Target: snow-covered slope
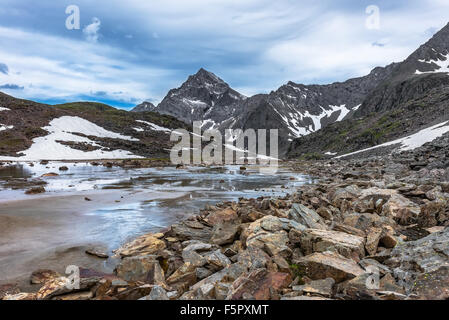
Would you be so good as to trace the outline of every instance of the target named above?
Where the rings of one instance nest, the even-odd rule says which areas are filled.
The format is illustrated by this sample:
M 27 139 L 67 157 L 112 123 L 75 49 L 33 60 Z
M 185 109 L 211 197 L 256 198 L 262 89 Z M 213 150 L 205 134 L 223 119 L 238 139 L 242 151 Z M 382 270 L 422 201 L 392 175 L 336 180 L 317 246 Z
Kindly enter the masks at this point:
M 140 141 L 130 136 L 126 136 L 113 132 L 109 131 L 93 123 L 79 117 L 63 116 L 52 120 L 48 126 L 42 128 L 50 133 L 46 136 L 35 138 L 32 145 L 29 149 L 23 151 L 24 156 L 14 157 L 6 157 L 0 156 L 0 160 L 19 161 L 57 160 L 83 160 L 102 159 L 125 158 L 141 158 L 127 151 L 121 150 L 105 151 L 103 147 L 85 136 L 93 136 L 101 138 L 105 138 L 120 139 L 130 141 Z M 92 151 L 85 151 L 74 149 L 59 142 L 80 143 L 86 144 L 99 149 Z
M 336 157 L 337 159 L 351 156 L 363 153 L 375 149 L 397 145 L 399 145 L 397 151 L 406 151 L 413 150 L 422 146 L 426 143 L 431 142 L 449 132 L 449 121 L 445 121 L 445 122 L 423 129 L 416 133 L 408 136 L 385 143 L 379 145 L 354 152 Z

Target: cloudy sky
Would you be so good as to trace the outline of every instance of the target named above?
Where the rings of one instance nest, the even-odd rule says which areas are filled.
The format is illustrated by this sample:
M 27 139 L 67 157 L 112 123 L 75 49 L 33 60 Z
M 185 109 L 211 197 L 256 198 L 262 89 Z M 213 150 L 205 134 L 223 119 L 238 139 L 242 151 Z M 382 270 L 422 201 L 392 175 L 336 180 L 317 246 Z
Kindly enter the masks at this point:
M 117 107 L 130 107 L 144 100 L 159 102 L 171 88 L 180 86 L 185 79 L 202 67 L 217 74 L 237 90 L 247 95 L 268 92 L 291 80 L 300 83 L 329 83 L 367 74 L 372 68 L 404 59 L 448 22 L 449 1 L 445 0 L 322 0 L 318 1 L 280 0 L 100 0 L 93 1 L 53 0 L 26 1 L 22 0 L 0 0 L 0 90 L 14 96 L 49 103 L 60 103 L 70 101 L 101 101 Z M 80 9 L 80 29 L 66 29 L 66 8 L 74 4 Z M 367 27 L 367 21 L 373 21 L 365 8 L 375 4 L 380 10 L 380 24 L 378 29 Z

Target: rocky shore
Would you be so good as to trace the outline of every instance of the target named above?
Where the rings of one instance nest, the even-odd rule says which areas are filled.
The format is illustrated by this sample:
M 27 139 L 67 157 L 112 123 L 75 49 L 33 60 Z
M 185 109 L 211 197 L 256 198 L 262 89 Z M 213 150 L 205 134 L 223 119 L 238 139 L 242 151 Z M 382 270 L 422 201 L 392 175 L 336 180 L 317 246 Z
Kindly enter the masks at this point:
M 308 174 L 319 179 L 318 183 L 299 187 L 282 198 L 241 199 L 237 202 L 226 202 L 204 208 L 199 214 L 158 233 L 144 235 L 118 249 L 115 253 L 120 261 L 113 274 L 102 274 L 94 270 L 80 269 L 80 289 L 70 290 L 66 287 L 68 279 L 52 270 L 39 270 L 34 273 L 29 281 L 43 285 L 35 293 L 24 293 L 13 284 L 0 287 L 0 299 L 9 300 L 81 300 L 85 299 L 106 300 L 168 300 L 181 299 L 280 300 L 367 299 L 382 300 L 449 299 L 449 171 L 442 155 L 447 151 L 436 142 L 411 152 L 360 160 L 332 160 L 309 162 L 291 162 L 287 164 L 295 171 Z M 101 257 L 102 252 L 89 252 Z

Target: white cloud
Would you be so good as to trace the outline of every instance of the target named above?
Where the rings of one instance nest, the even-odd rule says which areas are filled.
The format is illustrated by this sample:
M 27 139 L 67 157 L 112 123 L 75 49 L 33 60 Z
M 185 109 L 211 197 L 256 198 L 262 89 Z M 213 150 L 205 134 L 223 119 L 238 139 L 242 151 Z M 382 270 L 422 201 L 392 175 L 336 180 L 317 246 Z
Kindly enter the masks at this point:
M 99 36 L 99 29 L 100 31 L 101 22 L 98 18 L 94 17 L 93 19 L 92 17 L 92 23 L 88 25 L 83 29 L 83 33 L 85 34 L 87 42 L 88 41 L 94 43 L 98 42 Z

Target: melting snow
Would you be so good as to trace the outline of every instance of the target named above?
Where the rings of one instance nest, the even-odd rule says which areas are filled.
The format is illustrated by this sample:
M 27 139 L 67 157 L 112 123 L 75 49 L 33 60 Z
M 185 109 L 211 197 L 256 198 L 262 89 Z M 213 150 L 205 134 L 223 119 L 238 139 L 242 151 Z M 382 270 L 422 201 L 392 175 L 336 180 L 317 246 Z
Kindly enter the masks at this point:
M 10 109 L 4 107 L 0 107 L 0 112 L 3 111 L 9 111 Z
M 163 127 L 162 127 L 153 123 L 141 120 L 137 120 L 135 121 L 150 126 L 153 131 L 161 131 L 166 132 L 170 132 L 173 130 Z M 143 128 L 142 131 L 144 131 Z M 136 128 L 135 129 L 136 131 Z
M 0 157 L 1 160 L 22 161 L 35 161 L 44 159 L 51 160 L 90 160 L 97 159 L 130 158 L 141 158 L 125 150 L 103 151 L 100 149 L 86 152 L 74 149 L 68 146 L 61 144 L 55 141 L 62 141 L 82 143 L 86 143 L 95 146 L 102 147 L 86 137 L 82 137 L 73 133 L 80 133 L 89 136 L 95 136 L 105 138 L 111 138 L 132 141 L 139 141 L 136 139 L 109 131 L 93 123 L 78 117 L 65 116 L 54 119 L 43 129 L 49 132 L 49 135 L 33 139 L 33 143 L 30 148 L 21 152 L 25 155 L 21 157 Z
M 340 156 L 336 157 L 337 159 L 361 153 L 367 151 L 383 147 L 392 146 L 392 145 L 401 144 L 399 151 L 406 151 L 415 149 L 442 136 L 445 133 L 449 132 L 449 121 L 444 122 L 422 130 L 412 135 L 389 142 L 369 148 L 361 150 L 355 152 Z
M 0 131 L 4 131 L 7 130 L 12 129 L 15 127 L 11 125 L 12 126 L 8 126 L 0 124 Z
M 449 73 L 449 54 L 445 55 L 443 55 L 445 58 L 445 60 L 432 60 L 428 61 L 424 60 L 417 60 L 422 63 L 433 64 L 435 64 L 439 67 L 433 71 L 430 71 L 422 72 L 418 70 L 416 70 L 415 74 L 419 74 L 438 73 Z

